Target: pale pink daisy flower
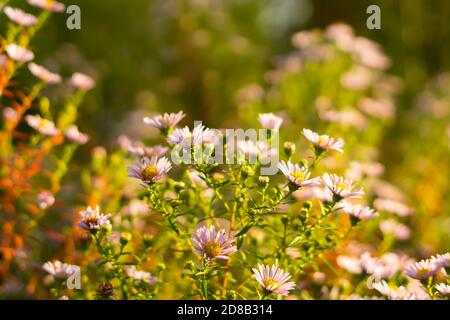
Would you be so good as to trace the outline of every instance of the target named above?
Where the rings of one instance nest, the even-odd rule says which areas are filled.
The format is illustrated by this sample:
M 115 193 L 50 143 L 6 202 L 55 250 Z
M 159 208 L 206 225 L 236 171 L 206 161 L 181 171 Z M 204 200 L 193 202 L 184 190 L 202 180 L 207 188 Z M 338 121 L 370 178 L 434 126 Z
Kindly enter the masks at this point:
M 282 161 L 278 165 L 278 169 L 282 172 L 289 181 L 298 187 L 312 187 L 321 186 L 320 177 L 309 179 L 310 175 L 311 174 L 307 168 L 301 167 L 297 164 L 292 164 L 289 160 L 288 162 Z
M 28 66 L 29 69 L 32 74 L 43 81 L 49 84 L 57 84 L 61 82 L 62 80 L 61 76 L 58 74 L 50 72 L 50 71 L 43 67 L 34 63 L 30 63 Z
M 54 136 L 60 133 L 60 131 L 56 128 L 54 123 L 52 121 L 42 118 L 38 115 L 25 115 L 25 120 L 29 126 L 30 126 L 42 134 L 48 136 Z
M 377 198 L 374 202 L 374 206 L 377 210 L 387 212 L 393 213 L 401 217 L 405 217 L 409 216 L 413 213 L 413 209 L 398 201 L 393 200 L 389 199 Z
M 440 294 L 446 296 L 450 295 L 450 285 L 444 283 L 440 283 L 435 285 L 436 290 L 438 290 Z
M 342 50 L 347 51 L 351 50 L 354 37 L 353 30 L 351 26 L 341 22 L 337 22 L 339 23 L 334 23 L 327 27 L 325 31 L 325 35 L 326 39 L 330 40 L 335 42 L 338 47 Z
M 364 65 L 370 68 L 379 69 L 385 69 L 389 67 L 391 63 L 390 59 L 383 53 L 379 45 L 373 41 L 366 38 L 360 37 L 356 37 L 352 43 L 352 51 L 356 58 Z
M 360 260 L 359 258 L 341 255 L 336 258 L 336 261 L 337 265 L 349 272 L 353 274 L 359 274 L 363 271 Z
M 11 59 L 16 61 L 19 62 L 26 62 L 30 61 L 34 59 L 34 53 L 30 51 L 27 49 L 15 44 L 10 44 L 6 46 L 6 51 L 8 55 Z
M 157 282 L 157 278 L 150 273 L 145 271 L 139 270 L 136 269 L 136 266 L 129 266 L 125 268 L 125 271 L 128 277 L 132 278 L 133 280 L 146 282 L 147 283 L 151 285 L 155 284 Z
M 346 172 L 345 176 L 350 179 L 355 180 L 360 180 L 366 177 L 376 177 L 382 175 L 384 172 L 384 166 L 377 162 L 363 162 L 363 163 L 356 161 L 351 161 L 349 168 Z
M 31 5 L 47 11 L 60 13 L 65 11 L 65 5 L 61 3 L 54 0 L 27 0 L 27 2 Z
M 89 136 L 86 134 L 81 133 L 76 125 L 72 125 L 66 130 L 65 135 L 69 140 L 80 145 L 85 144 L 89 141 Z
M 0 67 L 3 68 L 7 65 L 8 59 L 8 57 L 6 55 L 2 54 L 0 54 Z
M 258 120 L 262 127 L 266 129 L 277 130 L 279 129 L 283 121 L 283 119 L 279 117 L 272 113 L 265 113 L 263 114 L 259 114 L 258 119 Z
M 144 117 L 143 120 L 144 123 L 152 127 L 159 129 L 164 129 L 173 128 L 186 116 L 183 111 L 181 111 L 177 113 L 165 113 L 162 115 L 157 115 L 153 117 Z
M 16 122 L 19 118 L 19 116 L 18 111 L 13 108 L 9 107 L 5 107 L 3 111 L 3 115 L 5 119 L 6 120 L 12 122 Z
M 341 204 L 340 206 L 342 211 L 348 214 L 353 218 L 357 219 L 358 220 L 368 220 L 379 216 L 378 212 L 377 212 L 369 207 L 360 205 L 358 204 L 352 204 L 348 202 L 344 202 L 341 208 Z
M 111 217 L 111 214 L 104 214 L 100 213 L 99 206 L 98 206 L 94 209 L 89 206 L 90 207 L 87 207 L 86 211 L 81 211 L 80 214 L 82 218 L 79 224 L 78 225 L 81 229 L 89 231 L 95 231 L 102 227 L 110 224 L 109 218 Z
M 379 227 L 382 233 L 386 235 L 391 235 L 395 238 L 399 240 L 408 240 L 411 234 L 411 231 L 407 226 L 396 221 L 392 219 L 388 219 L 386 220 L 381 221 Z
M 191 181 L 197 186 L 201 187 L 202 188 L 207 188 L 208 186 L 206 182 L 201 178 L 199 172 L 191 168 L 189 168 L 186 172 Z
M 340 81 L 341 84 L 344 88 L 352 90 L 363 90 L 367 88 L 371 85 L 373 81 L 374 75 L 369 69 L 359 66 L 360 67 L 354 67 L 342 75 Z
M 388 283 L 384 280 L 380 282 L 376 282 L 372 284 L 372 288 L 376 290 L 381 294 L 387 298 L 391 300 L 429 300 L 430 298 L 426 292 L 422 288 L 414 286 L 409 286 L 407 287 L 401 286 L 396 289 L 390 287 Z
M 3 12 L 7 15 L 10 20 L 20 25 L 25 26 L 31 26 L 36 24 L 37 22 L 37 18 L 33 15 L 27 13 L 22 10 L 17 8 L 13 8 L 9 6 L 5 6 L 7 7 L 4 7 Z
M 336 139 L 328 136 L 329 135 L 319 135 L 318 133 L 314 132 L 309 129 L 303 129 L 302 133 L 306 138 L 307 140 L 313 144 L 316 149 L 316 150 L 323 151 L 330 151 L 334 150 L 343 153 L 343 151 L 344 141 L 340 138 Z
M 382 100 L 377 100 L 367 97 L 363 97 L 358 101 L 358 105 L 359 109 L 368 115 L 374 117 L 385 119 L 389 119 L 394 117 L 395 113 L 395 107 L 394 103 L 390 100 L 386 99 Z
M 49 261 L 43 264 L 42 268 L 48 273 L 54 277 L 59 279 L 63 279 L 67 278 L 72 275 L 76 272 L 79 272 L 80 268 L 79 266 L 63 263 L 57 260 L 52 262 Z
M 138 141 L 134 141 L 130 140 L 126 135 L 120 135 L 117 141 L 120 147 L 132 155 L 142 157 L 144 156 L 149 157 L 161 157 L 169 151 L 169 147 L 158 145 L 151 147 L 146 147 L 142 142 Z
M 274 265 L 270 266 L 258 264 L 258 269 L 254 268 L 252 269 L 254 278 L 259 282 L 265 291 L 281 295 L 288 295 L 289 291 L 295 288 L 295 282 L 287 282 L 292 276 L 288 273 Z
M 360 198 L 364 193 L 361 187 L 357 189 L 352 181 L 336 175 L 337 174 L 331 174 L 325 173 L 322 177 L 322 181 L 327 188 L 333 193 L 333 199 L 337 202 L 343 199 L 350 198 Z
M 150 158 L 145 157 L 135 163 L 134 167 L 128 167 L 129 176 L 140 180 L 146 184 L 150 184 L 155 182 L 160 179 L 169 172 L 172 167 L 171 162 L 165 157 L 161 158 L 155 157 Z
M 200 124 L 193 128 L 192 134 L 187 126 L 183 128 L 178 128 L 173 131 L 167 138 L 168 143 L 174 145 L 178 145 L 187 148 L 197 145 L 214 144 L 220 136 L 220 133 L 216 130 L 209 129 L 204 126 Z
M 308 47 L 309 46 L 315 44 L 320 41 L 320 32 L 317 31 L 319 30 L 314 30 L 310 31 L 301 31 L 294 34 L 291 38 L 291 42 L 295 47 L 300 48 Z
M 40 193 L 39 192 L 37 199 L 38 197 L 38 204 L 41 209 L 46 209 L 50 207 L 55 203 L 55 199 L 52 193 L 48 191 L 44 191 Z
M 430 258 L 432 260 L 438 265 L 441 267 L 446 268 L 450 267 L 450 253 L 446 253 L 444 254 L 439 254 Z
M 336 123 L 349 127 L 354 127 L 361 130 L 367 127 L 368 122 L 365 116 L 360 112 L 356 110 L 352 109 L 348 109 L 346 110 L 338 111 L 332 110 L 328 110 L 320 113 L 320 118 L 325 121 Z
M 194 252 L 195 252 L 203 256 L 210 261 L 214 259 L 228 260 L 229 256 L 228 255 L 237 251 L 237 247 L 234 245 L 235 239 L 232 237 L 230 237 L 227 231 L 223 229 L 216 230 L 214 226 L 209 227 L 203 226 L 197 229 L 191 240 L 194 247 Z
M 442 267 L 437 264 L 431 259 L 427 259 L 411 264 L 405 269 L 404 273 L 409 277 L 415 279 L 419 279 L 417 280 L 428 278 L 434 275 L 440 268 Z
M 72 75 L 71 80 L 71 85 L 75 87 L 84 90 L 89 90 L 95 87 L 95 81 L 89 76 L 85 74 L 76 72 Z

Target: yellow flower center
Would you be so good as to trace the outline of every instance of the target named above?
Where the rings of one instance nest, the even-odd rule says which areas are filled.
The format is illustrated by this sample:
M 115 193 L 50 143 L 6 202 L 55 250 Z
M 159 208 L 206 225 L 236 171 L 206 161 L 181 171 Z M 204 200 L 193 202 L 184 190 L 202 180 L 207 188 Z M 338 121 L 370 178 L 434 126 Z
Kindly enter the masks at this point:
M 317 142 L 320 145 L 322 145 L 326 143 L 327 141 L 327 137 L 328 136 L 322 135 L 318 137 Z
M 300 179 L 300 180 L 304 180 L 305 178 L 305 173 L 300 171 L 295 171 L 297 172 L 292 172 L 291 175 L 295 180 Z
M 339 182 L 337 184 L 336 182 L 336 186 L 335 184 L 336 188 L 337 188 L 341 190 L 345 190 L 347 189 L 347 185 L 345 183 Z
M 142 169 L 141 173 L 142 179 L 142 180 L 147 181 L 153 180 L 158 174 L 158 171 L 155 165 L 149 165 Z
M 417 270 L 417 275 L 420 277 L 424 277 L 429 271 L 428 269 L 424 268 Z
M 204 251 L 208 257 L 213 258 L 220 254 L 221 250 L 221 245 L 215 242 L 209 242 L 204 245 Z
M 266 288 L 270 287 L 273 289 L 271 290 L 279 288 L 279 283 L 271 278 L 267 278 L 266 280 L 265 278 L 264 285 Z

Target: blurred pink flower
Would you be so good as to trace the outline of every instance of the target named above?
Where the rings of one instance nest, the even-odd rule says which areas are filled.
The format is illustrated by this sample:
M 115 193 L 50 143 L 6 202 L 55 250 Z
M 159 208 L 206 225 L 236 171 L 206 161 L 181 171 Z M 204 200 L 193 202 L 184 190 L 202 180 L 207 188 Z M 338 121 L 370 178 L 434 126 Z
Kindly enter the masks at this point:
M 411 231 L 407 226 L 396 221 L 392 219 L 388 219 L 380 222 L 379 227 L 383 234 L 388 235 L 393 235 L 396 239 L 401 240 L 408 240 L 411 234 Z
M 89 136 L 86 134 L 81 133 L 76 125 L 72 125 L 66 130 L 65 135 L 66 137 L 73 142 L 74 142 L 81 145 L 87 143 L 89 140 Z
M 184 112 L 182 111 L 181 111 L 177 113 L 165 113 L 162 115 L 157 115 L 151 118 L 149 117 L 144 117 L 143 122 L 148 125 L 155 128 L 159 129 L 163 129 L 174 128 L 185 116 Z
M 22 10 L 17 8 L 13 8 L 9 6 L 5 6 L 3 10 L 3 12 L 7 15 L 9 19 L 16 23 L 20 25 L 27 26 L 31 26 L 37 23 L 37 18 L 34 16 L 30 14 L 26 13 Z
M 258 114 L 258 120 L 262 127 L 266 129 L 277 130 L 279 129 L 283 121 L 283 119 L 279 117 L 272 113 L 266 113 L 262 114 Z
M 60 12 L 64 12 L 65 8 L 65 5 L 61 3 L 54 0 L 27 0 L 27 2 L 31 5 L 42 9 L 48 11 L 62 13 Z
M 26 62 L 30 61 L 34 59 L 34 53 L 28 50 L 27 49 L 15 44 L 10 44 L 6 46 L 6 51 L 8 55 L 11 59 L 16 61 L 19 62 Z
M 50 71 L 43 67 L 34 63 L 30 63 L 28 66 L 29 69 L 32 74 L 43 81 L 49 84 L 56 84 L 61 82 L 62 81 L 61 76 L 55 73 L 50 72 Z
M 27 115 L 26 117 L 25 115 L 25 120 L 28 124 L 30 126 L 39 132 L 44 135 L 50 136 L 54 136 L 60 133 L 60 131 L 56 128 L 54 123 L 52 121 L 42 118 L 38 115 Z
M 85 74 L 79 73 L 77 72 L 72 75 L 71 80 L 71 84 L 75 87 L 84 90 L 89 90 L 95 87 L 95 81 L 89 76 Z
M 54 204 L 55 200 L 55 199 L 52 193 L 48 191 L 44 191 L 40 193 L 39 192 L 37 199 L 38 197 L 38 204 L 41 209 L 46 209 L 50 207 Z

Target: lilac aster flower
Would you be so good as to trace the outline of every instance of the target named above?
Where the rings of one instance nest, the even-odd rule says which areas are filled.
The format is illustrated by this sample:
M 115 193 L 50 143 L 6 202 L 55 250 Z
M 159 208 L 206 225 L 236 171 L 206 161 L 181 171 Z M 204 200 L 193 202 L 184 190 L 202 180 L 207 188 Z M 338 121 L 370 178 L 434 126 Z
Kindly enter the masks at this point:
M 143 120 L 144 123 L 152 127 L 159 129 L 166 129 L 175 127 L 185 116 L 184 112 L 182 111 L 181 111 L 177 113 L 165 113 L 162 115 L 157 115 L 153 117 L 145 117 Z
M 50 71 L 43 67 L 34 63 L 29 63 L 28 67 L 31 73 L 36 77 L 48 84 L 57 84 L 61 82 L 62 81 L 61 76 L 55 73 L 50 72 Z
M 430 258 L 433 261 L 439 266 L 445 268 L 450 267 L 450 254 L 449 252 L 444 254 L 439 254 Z
M 450 285 L 443 283 L 439 283 L 441 284 L 436 284 L 435 287 L 442 295 L 446 296 L 450 295 Z
M 27 13 L 22 10 L 17 8 L 13 8 L 9 6 L 5 6 L 7 7 L 4 7 L 3 12 L 7 15 L 10 20 L 20 25 L 25 26 L 31 26 L 36 24 L 37 22 L 37 18 L 33 15 Z
M 38 115 L 27 115 L 26 117 L 25 115 L 25 120 L 29 126 L 36 130 L 42 134 L 48 136 L 54 136 L 60 133 L 60 131 L 56 128 L 54 123 L 52 121 L 42 118 Z
M 187 126 L 183 128 L 178 128 L 173 131 L 167 138 L 168 143 L 174 145 L 179 145 L 186 149 L 195 145 L 199 145 L 214 144 L 221 135 L 215 130 L 210 129 L 200 124 L 193 128 L 192 133 Z
M 344 146 L 344 142 L 341 138 L 336 139 L 328 136 L 329 135 L 320 135 L 308 129 L 303 129 L 302 134 L 306 137 L 308 141 L 312 143 L 316 149 L 317 150 L 321 152 L 326 151 L 330 151 L 334 150 L 343 153 L 343 149 L 341 148 Z
M 266 265 L 258 264 L 258 269 L 253 268 L 253 274 L 255 278 L 267 292 L 273 293 L 281 295 L 287 295 L 295 286 L 295 282 L 287 282 L 291 277 L 291 275 L 283 270 L 274 265 L 270 267 Z
M 54 204 L 55 200 L 55 199 L 51 192 L 47 191 L 42 191 L 44 192 L 39 193 L 37 199 L 38 197 L 38 204 L 41 209 L 46 209 L 50 207 Z
M 69 140 L 80 145 L 85 144 L 89 141 L 89 136 L 85 134 L 81 133 L 76 125 L 72 125 L 66 130 L 65 135 Z
M 47 11 L 60 13 L 64 11 L 65 9 L 65 5 L 61 3 L 54 0 L 28 0 L 27 2 L 31 5 Z
M 322 176 L 322 180 L 325 186 L 333 193 L 333 197 L 336 202 L 346 198 L 360 198 L 364 193 L 361 188 L 356 189 L 352 181 L 338 176 L 334 174 L 327 174 L 327 173 Z
M 82 218 L 78 226 L 82 229 L 89 231 L 94 231 L 106 225 L 110 224 L 109 218 L 111 217 L 111 214 L 101 214 L 99 210 L 99 206 L 98 206 L 94 209 L 89 206 L 86 210 L 87 211 L 81 211 L 80 214 Z
M 76 272 L 80 270 L 79 266 L 67 264 L 57 260 L 56 261 L 50 262 L 50 261 L 43 264 L 42 268 L 48 273 L 56 278 L 60 279 L 64 279 L 72 275 Z
M 288 162 L 282 161 L 278 164 L 278 167 L 290 182 L 294 184 L 298 187 L 312 187 L 321 185 L 320 177 L 309 179 L 310 173 L 305 167 L 301 167 L 297 164 L 292 164 L 289 160 Z
M 409 265 L 404 271 L 407 276 L 414 279 L 419 279 L 417 280 L 428 278 L 434 275 L 441 267 L 441 266 L 437 264 L 434 260 L 430 259 L 426 259 Z
M 147 184 L 153 183 L 160 179 L 170 170 L 172 166 L 168 159 L 165 157 L 159 159 L 158 157 L 152 157 L 151 159 L 144 157 L 139 161 L 135 162 L 135 167 L 128 167 L 129 176 L 138 179 Z
M 26 62 L 30 61 L 34 59 L 34 55 L 33 52 L 32 52 L 27 49 L 15 44 L 10 44 L 6 46 L 6 52 L 11 59 L 16 61 L 19 62 Z
M 278 130 L 280 127 L 283 121 L 283 119 L 277 116 L 272 113 L 266 113 L 262 114 L 259 114 L 258 119 L 259 122 L 263 128 L 274 130 Z
M 192 237 L 192 243 L 195 248 L 193 251 L 203 256 L 210 261 L 214 259 L 228 260 L 229 259 L 228 255 L 232 253 L 237 251 L 237 247 L 234 245 L 235 239 L 229 236 L 228 232 L 223 229 L 216 230 L 214 226 L 209 227 L 203 226 L 198 228 L 195 233 Z
M 76 88 L 84 90 L 90 90 L 95 87 L 95 81 L 89 76 L 85 74 L 76 72 L 78 73 L 73 74 L 70 81 L 72 85 Z
M 360 205 L 358 204 L 353 204 L 346 202 L 345 202 L 341 205 L 343 206 L 339 205 L 342 211 L 357 219 L 358 220 L 368 220 L 379 216 L 378 212 L 377 212 L 369 207 Z

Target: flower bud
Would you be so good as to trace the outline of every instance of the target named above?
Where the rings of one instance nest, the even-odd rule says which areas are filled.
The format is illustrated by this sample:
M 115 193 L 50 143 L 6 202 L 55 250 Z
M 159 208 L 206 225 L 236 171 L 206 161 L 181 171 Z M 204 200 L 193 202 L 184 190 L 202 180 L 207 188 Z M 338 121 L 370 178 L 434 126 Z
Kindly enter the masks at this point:
M 148 248 L 148 247 L 152 247 L 154 242 L 154 236 L 150 234 L 144 234 L 143 238 L 143 242 L 144 246 Z
M 132 236 L 129 232 L 122 232 L 120 236 L 120 242 L 122 246 L 124 246 L 131 240 Z
M 289 158 L 294 154 L 296 150 L 296 146 L 293 142 L 287 141 L 285 143 L 284 141 L 283 150 L 285 155 Z
M 258 182 L 261 187 L 266 188 L 267 188 L 268 185 L 270 181 L 270 178 L 267 176 L 259 176 L 258 178 Z

